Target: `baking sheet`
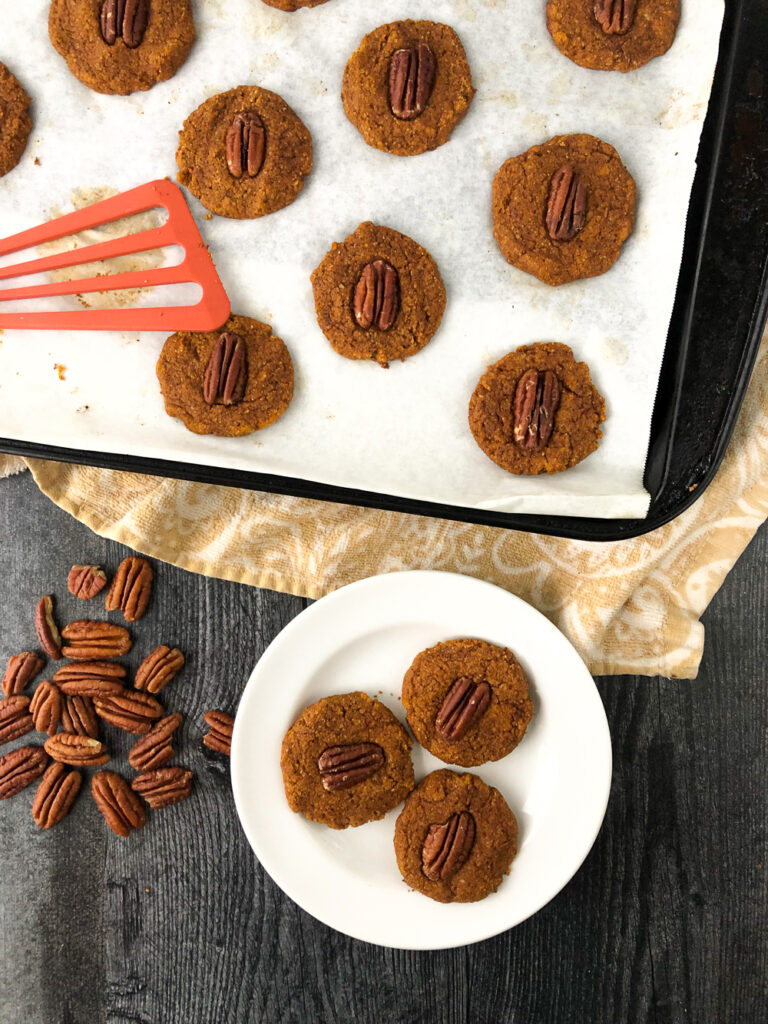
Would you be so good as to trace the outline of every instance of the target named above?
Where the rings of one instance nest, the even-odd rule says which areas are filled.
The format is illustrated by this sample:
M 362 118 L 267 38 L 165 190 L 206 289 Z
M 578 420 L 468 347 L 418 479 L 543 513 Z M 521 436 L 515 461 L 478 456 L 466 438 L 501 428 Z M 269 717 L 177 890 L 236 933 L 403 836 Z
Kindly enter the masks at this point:
M 105 189 L 121 191 L 156 177 L 175 177 L 176 134 L 188 112 L 214 93 L 248 82 L 280 92 L 313 132 L 315 167 L 296 203 L 259 221 L 206 220 L 200 203 L 188 197 L 236 311 L 269 322 L 290 347 L 296 370 L 296 394 L 286 416 L 265 431 L 238 440 L 196 436 L 165 415 L 154 368 L 165 335 L 5 331 L 0 346 L 0 436 L 77 448 L 278 474 L 417 499 L 506 511 L 620 518 L 645 516 L 650 498 L 642 483 L 655 392 L 674 296 L 697 147 L 713 74 L 723 10 L 722 0 L 686 2 L 675 43 L 667 55 L 628 75 L 580 70 L 557 51 L 546 30 L 543 0 L 434 0 L 417 8 L 408 0 L 338 0 L 288 16 L 254 0 L 209 0 L 194 5 L 199 39 L 182 70 L 168 82 L 129 97 L 97 96 L 74 79 L 48 42 L 46 0 L 17 5 L 2 0 L 4 29 L 0 55 L 33 96 L 35 128 L 21 165 L 0 181 L 1 234 L 12 234 Z M 564 132 L 589 132 L 615 145 L 639 187 L 635 230 L 613 270 L 598 278 L 553 289 L 505 263 L 491 235 L 490 198 L 493 174 L 506 158 Z M 309 275 L 331 245 L 369 219 L 405 232 L 433 253 L 447 286 L 448 305 L 442 327 L 422 353 L 387 370 L 336 356 L 315 321 Z M 344 114 L 339 95 L 344 64 L 364 34 L 380 24 L 411 16 L 447 22 L 458 31 L 467 52 L 478 92 L 468 114 L 447 145 L 420 157 L 398 158 L 368 148 Z M 542 478 L 515 478 L 497 467 L 477 448 L 466 423 L 468 398 L 486 366 L 517 346 L 539 340 L 562 340 L 587 362 L 608 406 L 600 450 L 566 473 Z

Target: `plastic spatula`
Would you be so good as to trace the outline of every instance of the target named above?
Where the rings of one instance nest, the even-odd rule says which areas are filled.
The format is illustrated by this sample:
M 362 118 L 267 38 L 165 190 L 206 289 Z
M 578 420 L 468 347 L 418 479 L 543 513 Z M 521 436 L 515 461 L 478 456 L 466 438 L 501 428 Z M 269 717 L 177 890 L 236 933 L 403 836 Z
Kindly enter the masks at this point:
M 169 216 L 162 226 L 0 268 L 0 281 L 28 276 L 174 245 L 184 248 L 184 260 L 177 265 L 19 287 L 0 287 L 0 328 L 119 331 L 186 330 L 214 330 L 225 322 L 230 312 L 230 303 L 212 260 L 179 187 L 167 180 L 156 180 L 1 240 L 0 256 L 8 255 L 157 208 L 164 208 Z M 201 299 L 194 305 L 161 306 L 61 311 L 2 312 L 2 302 L 139 288 L 196 282 L 202 289 Z

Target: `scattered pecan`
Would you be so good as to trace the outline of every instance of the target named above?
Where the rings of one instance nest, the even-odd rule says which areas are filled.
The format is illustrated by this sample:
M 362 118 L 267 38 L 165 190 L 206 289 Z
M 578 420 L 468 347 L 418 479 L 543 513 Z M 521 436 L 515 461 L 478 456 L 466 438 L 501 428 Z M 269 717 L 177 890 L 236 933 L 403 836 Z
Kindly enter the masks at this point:
M 155 698 L 148 694 L 131 690 L 127 690 L 120 694 L 94 698 L 94 707 L 97 715 L 118 728 L 134 734 L 146 734 L 151 728 L 154 721 L 161 718 L 163 714 L 163 708 Z
M 356 321 L 360 327 L 366 330 L 372 326 L 383 331 L 390 329 L 395 322 L 399 309 L 399 275 L 396 269 L 386 261 L 380 259 L 368 263 L 363 269 L 355 289 L 353 300 L 353 310 Z
M 82 774 L 74 769 L 69 769 L 59 762 L 53 762 L 46 770 L 37 788 L 32 807 L 32 816 L 37 825 L 42 829 L 49 829 L 60 823 L 69 812 L 79 791 L 82 781 Z
M 476 683 L 467 677 L 460 677 L 450 687 L 435 719 L 435 732 L 437 736 L 450 742 L 454 742 L 462 738 L 470 728 L 476 725 L 490 706 L 492 693 L 490 685 L 485 681 Z
M 131 49 L 137 48 L 143 40 L 149 18 L 149 0 L 102 0 L 100 15 L 100 29 L 102 38 L 107 45 L 114 45 L 118 37 L 122 37 L 125 46 Z
M 141 795 L 151 808 L 158 809 L 184 800 L 191 793 L 193 775 L 191 771 L 178 766 L 172 766 L 145 772 L 137 776 L 131 783 L 131 788 L 137 793 Z
M 88 620 L 78 620 L 68 624 L 62 631 L 62 638 L 68 642 L 61 650 L 65 657 L 79 661 L 90 661 L 100 659 L 112 659 L 127 653 L 131 649 L 132 643 L 128 630 L 119 625 L 108 622 Z
M 84 767 L 99 766 L 105 764 L 110 760 L 110 756 L 103 743 L 96 739 L 87 736 L 65 733 L 58 733 L 48 739 L 45 743 L 45 750 L 55 761 L 77 767 Z
M 323 788 L 330 792 L 351 787 L 369 778 L 377 772 L 385 763 L 385 755 L 383 750 L 377 743 L 366 743 L 349 744 L 330 747 L 325 749 L 318 759 L 318 770 L 321 774 Z
M 605 34 L 625 34 L 632 26 L 634 20 L 635 10 L 637 0 L 594 0 L 594 16 Z
M 101 591 L 107 583 L 106 573 L 99 565 L 74 565 L 68 575 L 68 589 L 72 595 L 82 600 L 89 600 Z
M 134 683 L 136 689 L 152 693 L 156 693 L 163 689 L 177 674 L 185 663 L 184 655 L 176 648 L 172 649 L 164 645 L 160 645 L 143 660 L 136 673 Z
M 146 771 L 158 768 L 168 763 L 173 757 L 172 736 L 182 722 L 182 715 L 177 712 L 162 719 L 153 726 L 150 731 L 134 744 L 129 753 L 129 762 L 136 771 Z
M 114 771 L 103 771 L 95 774 L 91 784 L 91 791 L 95 801 L 111 830 L 116 834 L 124 838 L 128 837 L 132 829 L 142 828 L 145 823 L 145 812 L 140 800 L 132 791 L 127 781 Z
M 208 361 L 204 375 L 203 388 L 203 398 L 207 405 L 219 404 L 229 406 L 239 403 L 244 395 L 248 378 L 248 361 L 246 344 L 241 335 L 233 332 L 223 332 L 217 340 Z
M 56 733 L 60 721 L 62 708 L 62 696 L 57 686 L 49 680 L 43 680 L 38 686 L 32 698 L 29 709 L 33 717 L 36 730 L 41 733 L 48 733 L 49 737 Z
M 446 822 L 439 824 L 432 824 L 429 829 L 422 848 L 422 868 L 425 875 L 432 881 L 448 880 L 465 864 L 471 852 L 474 843 L 476 830 L 475 820 L 469 811 L 451 814 Z
M 35 628 L 40 644 L 47 655 L 54 660 L 58 660 L 62 658 L 60 633 L 53 616 L 53 602 L 50 594 L 40 598 L 35 611 Z
M 121 610 L 126 620 L 131 623 L 137 620 L 145 613 L 151 596 L 153 573 L 150 563 L 145 559 L 135 556 L 129 556 L 121 562 L 107 595 L 106 602 L 107 611 Z
M 34 720 L 30 710 L 30 698 L 21 694 L 17 694 L 0 701 L 0 744 L 6 743 L 32 730 L 34 726 Z
M 231 752 L 231 743 L 234 721 L 234 717 L 221 710 L 212 710 L 205 713 L 204 720 L 211 730 L 203 738 L 203 743 L 209 748 L 229 756 Z
M 31 652 L 24 652 L 10 657 L 2 681 L 1 688 L 7 697 L 21 693 L 29 683 L 33 679 L 39 674 L 43 667 L 44 661 L 38 655 Z
M 586 203 L 587 197 L 586 188 L 580 176 L 571 164 L 563 164 L 551 177 L 545 220 L 547 231 L 551 239 L 559 241 L 570 241 L 583 229 L 586 219 Z
M 252 178 L 257 176 L 261 170 L 264 162 L 266 149 L 266 130 L 263 120 L 256 112 L 246 111 L 235 115 L 227 131 L 225 148 L 228 170 L 232 176 L 239 179 L 244 175 Z
M 425 110 L 434 84 L 436 65 L 434 53 L 426 43 L 421 42 L 417 45 L 397 50 L 391 57 L 389 65 L 389 105 L 394 116 L 401 120 L 411 120 L 420 116 Z
M 91 698 L 83 696 L 69 696 L 63 695 L 61 722 L 64 732 L 85 736 L 96 739 L 98 738 L 98 721 Z
M 0 800 L 14 796 L 42 774 L 45 770 L 48 763 L 48 756 L 42 747 L 34 745 L 28 745 L 16 749 L 0 758 Z
M 100 697 L 122 693 L 124 689 L 124 681 L 127 675 L 127 670 L 123 665 L 113 662 L 101 661 L 64 665 L 55 673 L 53 679 L 63 693 L 69 696 Z
M 532 368 L 524 373 L 517 384 L 513 410 L 513 433 L 514 441 L 523 448 L 539 451 L 546 446 L 550 439 L 554 425 L 554 416 L 559 404 L 561 391 L 559 381 L 555 373 L 550 370 L 539 371 Z

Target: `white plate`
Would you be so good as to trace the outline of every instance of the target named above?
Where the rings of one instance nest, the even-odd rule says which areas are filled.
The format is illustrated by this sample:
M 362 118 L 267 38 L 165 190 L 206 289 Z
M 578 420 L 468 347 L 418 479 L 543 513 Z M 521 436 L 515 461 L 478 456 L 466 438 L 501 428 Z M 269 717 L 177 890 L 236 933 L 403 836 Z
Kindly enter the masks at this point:
M 415 949 L 446 948 L 482 940 L 518 924 L 551 900 L 576 872 L 594 842 L 606 809 L 612 768 L 610 737 L 603 706 L 588 670 L 565 637 L 540 613 L 507 591 L 473 578 L 441 572 L 416 571 L 377 576 L 344 587 L 306 609 L 277 636 L 254 669 L 241 700 L 233 733 L 231 768 L 235 802 L 244 831 L 261 864 L 283 891 L 311 915 L 352 937 L 387 946 Z M 501 791 L 518 818 L 521 848 L 498 892 L 475 904 L 439 904 L 405 886 L 398 869 L 392 840 L 399 807 L 381 821 L 339 832 L 311 822 L 288 809 L 279 768 L 283 734 L 306 706 L 324 696 L 359 690 L 380 698 L 405 723 L 400 697 L 402 678 L 416 654 L 438 642 L 466 635 L 512 648 L 530 680 L 534 716 L 523 741 L 508 757 L 472 770 Z M 413 756 L 417 780 L 444 764 L 414 743 Z

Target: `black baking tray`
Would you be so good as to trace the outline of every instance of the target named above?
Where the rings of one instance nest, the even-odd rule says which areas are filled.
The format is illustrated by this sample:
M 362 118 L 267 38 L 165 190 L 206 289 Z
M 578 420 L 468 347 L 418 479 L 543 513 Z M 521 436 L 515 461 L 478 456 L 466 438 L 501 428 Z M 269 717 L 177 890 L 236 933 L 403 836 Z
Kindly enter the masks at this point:
M 280 476 L 145 458 L 71 449 L 0 438 L 0 450 L 29 457 L 57 460 L 385 509 L 584 540 L 613 541 L 645 534 L 676 517 L 700 496 L 713 477 L 727 447 L 756 357 L 768 309 L 768 0 L 727 0 L 713 89 L 699 147 L 697 170 L 691 195 L 680 274 L 655 403 L 644 482 L 652 498 L 646 519 L 610 519 L 514 514 L 436 504 Z

